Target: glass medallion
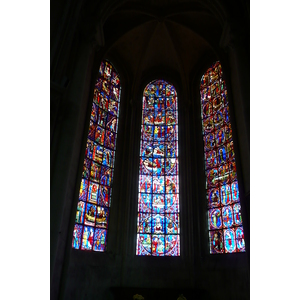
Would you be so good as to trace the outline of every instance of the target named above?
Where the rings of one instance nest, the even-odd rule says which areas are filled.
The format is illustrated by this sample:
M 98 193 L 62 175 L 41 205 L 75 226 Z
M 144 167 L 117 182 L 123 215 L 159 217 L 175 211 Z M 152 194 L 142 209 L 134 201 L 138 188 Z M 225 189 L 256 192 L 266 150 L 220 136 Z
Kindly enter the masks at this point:
M 158 141 L 164 141 L 165 133 L 165 126 L 156 126 L 152 127 L 154 128 L 154 134 L 153 138 Z
M 223 185 L 228 183 L 230 178 L 229 170 L 228 165 L 223 165 L 218 168 L 219 176 L 218 181 Z
M 165 177 L 163 176 L 153 176 L 153 193 L 165 193 L 165 185 L 164 181 Z
M 227 205 L 231 203 L 231 195 L 230 184 L 224 184 L 226 185 L 222 185 L 220 188 L 221 201 L 222 205 Z
M 99 145 L 98 146 L 95 142 L 94 146 L 92 159 L 100 164 L 102 163 L 103 153 L 103 147 Z
M 97 122 L 98 112 L 99 108 L 94 102 L 92 105 L 91 120 L 93 122 Z
M 138 234 L 137 237 L 137 245 L 136 254 L 139 255 L 151 255 L 151 235 L 149 234 Z
M 176 158 L 166 158 L 165 163 L 165 174 L 168 175 L 177 175 L 178 173 L 178 159 Z
M 92 250 L 93 241 L 94 235 L 94 229 L 95 228 L 91 227 L 84 226 L 83 234 L 82 236 L 82 240 L 81 249 L 84 250 Z
M 234 219 L 234 223 L 237 225 L 241 225 L 242 223 L 241 208 L 240 204 L 238 203 L 239 204 L 234 204 L 233 207 Z
M 151 141 L 149 142 L 153 141 L 153 137 L 154 127 L 150 125 L 143 125 L 142 128 L 142 140 L 147 141 Z
M 91 180 L 98 182 L 100 178 L 100 175 L 101 165 L 93 161 L 92 160 L 91 165 L 90 176 Z
M 165 256 L 179 256 L 180 254 L 180 236 L 178 235 L 166 235 L 165 238 Z
M 150 233 L 151 231 L 152 218 L 151 213 L 139 213 L 138 216 L 138 232 L 141 233 Z
M 212 100 L 213 104 L 212 103 L 213 107 L 213 110 L 216 111 L 217 111 L 222 109 L 224 104 L 221 96 L 218 96 L 216 97 Z
M 179 193 L 178 184 L 178 176 L 166 176 L 166 192 L 167 194 L 172 193 Z
M 205 151 L 206 164 L 206 168 L 210 168 L 218 166 L 217 165 L 217 158 L 216 151 L 214 150 L 206 152 Z
M 166 125 L 173 125 L 177 124 L 177 111 L 169 110 L 167 111 L 166 112 Z
M 224 230 L 224 237 L 225 249 L 225 253 L 231 253 L 236 251 L 236 247 L 235 234 L 234 229 L 228 229 Z
M 210 229 L 220 229 L 222 227 L 222 223 L 221 210 L 218 208 L 213 208 L 215 209 L 210 209 L 209 212 L 210 219 L 209 222 Z
M 206 171 L 207 175 L 207 187 L 211 187 L 218 186 L 219 183 L 218 170 L 217 168 L 212 168 L 214 169 L 210 169 Z
M 110 168 L 102 165 L 100 177 L 100 184 L 102 185 L 111 186 L 112 182 L 113 173 L 113 169 Z
M 73 232 L 72 246 L 73 248 L 78 249 L 80 248 L 82 233 L 82 226 L 77 224 L 75 224 Z
M 220 205 L 220 198 L 219 189 L 217 188 L 212 188 L 214 189 L 210 189 L 207 191 L 208 197 L 208 206 L 211 207 L 216 207 Z
M 233 224 L 233 214 L 232 207 L 230 206 L 226 206 L 222 208 L 222 214 L 223 224 L 223 228 L 228 228 L 232 226 Z
M 139 194 L 138 211 L 141 212 L 145 212 L 143 213 L 149 212 L 150 214 L 151 210 L 152 200 L 152 195 L 150 194 L 145 194 L 141 193 Z
M 117 132 L 117 124 L 118 118 L 116 116 L 109 113 L 107 116 L 107 121 L 106 128 L 109 130 L 113 132 Z
M 235 162 L 230 162 L 229 164 L 229 168 L 230 178 L 232 182 L 237 180 L 236 166 Z
M 165 207 L 164 194 L 153 194 L 152 211 L 152 213 L 164 213 L 165 211 Z
M 148 109 L 144 111 L 142 115 L 142 124 L 149 125 L 153 125 L 154 123 L 154 110 L 152 109 Z
M 85 202 L 81 201 L 79 201 L 77 205 L 77 210 L 75 220 L 76 223 L 78 223 L 82 224 L 84 220 L 85 210 Z
M 177 151 L 177 146 L 176 148 L 177 142 L 171 142 L 167 141 L 165 144 L 165 156 L 168 157 L 176 157 L 178 156 Z
M 165 240 L 165 236 L 163 235 L 152 235 L 152 255 L 155 256 L 164 256 Z
M 232 198 L 233 202 L 235 202 L 239 200 L 239 191 L 238 184 L 237 182 L 233 182 L 231 185 Z
M 166 194 L 165 197 L 165 212 L 168 213 L 179 213 L 179 203 L 178 194 Z
M 217 149 L 218 157 L 218 162 L 219 164 L 223 164 L 226 163 L 227 160 L 226 149 L 224 146 L 222 146 Z
M 105 125 L 107 113 L 108 108 L 109 98 L 103 91 L 101 91 L 100 96 L 99 106 L 100 108 L 99 117 L 101 117 L 101 122 L 103 122 L 103 126 Z M 98 117 L 98 124 L 100 124 L 100 121 Z
M 235 157 L 233 146 L 233 141 L 232 141 L 228 143 L 227 142 L 226 148 L 227 146 L 227 152 L 228 158 L 231 162 L 232 161 L 236 158 Z
M 153 158 L 153 175 L 165 175 L 165 171 L 164 160 L 163 158 Z
M 203 120 L 203 128 L 204 134 L 207 134 L 213 131 L 214 129 L 214 122 L 212 117 L 208 117 L 204 119 Z
M 204 139 L 205 151 L 208 151 L 214 148 L 215 146 L 215 138 L 213 133 L 210 133 L 206 135 L 205 134 Z
M 98 77 L 95 83 L 91 113 L 85 155 L 81 182 L 75 219 L 75 223 L 83 224 L 86 226 L 80 227 L 75 224 L 72 245 L 73 249 L 90 250 L 101 252 L 106 251 L 107 232 L 109 216 L 109 209 L 111 201 L 112 191 L 111 187 L 112 183 L 115 153 L 118 125 L 118 120 L 120 105 L 119 101 L 121 89 L 119 76 L 114 67 L 107 61 L 102 61 L 100 65 Z
M 79 200 L 81 200 L 86 201 L 88 190 L 88 180 L 84 179 L 82 179 L 79 193 Z
M 96 211 L 96 205 L 90 204 L 92 203 L 87 203 L 86 207 L 86 211 L 84 217 L 84 224 L 86 225 L 93 226 L 95 225 Z
M 151 175 L 153 172 L 153 159 L 151 158 L 145 157 L 147 158 L 141 158 L 140 161 L 140 174 L 147 175 Z
M 155 234 L 164 233 L 165 231 L 165 215 L 163 214 L 152 214 L 152 233 L 157 233 Z
M 223 232 L 220 230 L 216 230 L 218 231 L 209 231 L 210 245 L 210 253 L 214 254 L 219 253 L 224 253 L 224 245 Z
M 144 158 L 145 157 L 152 157 L 153 153 L 152 143 L 147 141 L 141 140 L 140 151 L 140 156 Z
M 114 165 L 114 157 L 115 151 L 108 149 L 104 148 L 103 152 L 102 163 L 105 166 L 113 167 Z
M 107 229 L 108 227 L 109 209 L 110 208 L 97 206 L 96 221 L 96 227 L 103 228 Z
M 95 138 L 95 142 L 101 145 L 105 145 L 104 144 L 105 131 L 104 128 L 103 128 L 99 126 L 96 127 Z
M 88 179 L 90 175 L 90 172 L 91 160 L 87 159 L 84 160 L 83 170 L 82 177 Z
M 95 133 L 96 123 L 95 123 L 91 121 L 90 122 L 89 130 L 88 134 L 88 138 L 92 140 L 96 139 L 95 138 Z
M 160 110 L 155 110 L 154 113 L 154 124 L 157 125 L 164 125 L 165 123 L 165 111 L 163 110 L 164 111 Z
M 152 154 L 154 158 L 162 158 L 166 156 L 165 153 L 165 143 L 161 142 L 159 142 L 153 141 L 152 144 L 153 149 L 153 153 Z M 170 150 L 169 152 L 170 156 L 175 156 L 176 154 L 176 150 Z M 175 147 L 175 143 L 173 143 L 172 146 Z M 166 143 L 169 145 L 170 145 L 170 143 Z
M 222 145 L 225 141 L 225 136 L 224 129 L 222 128 L 218 130 L 217 130 L 215 134 L 216 145 L 218 146 Z
M 95 236 L 94 240 L 93 249 L 94 251 L 98 251 L 102 252 L 105 251 L 106 247 L 106 238 L 107 232 L 106 230 L 97 228 L 96 230 L 95 228 Z
M 237 251 L 240 252 L 245 252 L 245 247 L 244 234 L 243 227 L 237 227 L 235 231 L 236 237 Z
M 177 214 L 171 213 L 173 214 L 167 213 L 165 219 L 165 225 L 166 227 L 165 232 L 168 234 L 178 234 L 179 232 L 179 215 Z
M 99 196 L 98 200 L 99 200 L 97 204 L 103 206 L 110 207 L 111 192 L 111 188 L 106 186 L 100 185 L 99 188 Z
M 140 187 L 139 191 L 143 193 L 152 193 L 152 176 L 142 175 L 140 175 Z
M 91 203 L 95 203 L 96 205 L 98 197 L 99 184 L 93 182 L 89 182 L 88 197 L 87 201 Z

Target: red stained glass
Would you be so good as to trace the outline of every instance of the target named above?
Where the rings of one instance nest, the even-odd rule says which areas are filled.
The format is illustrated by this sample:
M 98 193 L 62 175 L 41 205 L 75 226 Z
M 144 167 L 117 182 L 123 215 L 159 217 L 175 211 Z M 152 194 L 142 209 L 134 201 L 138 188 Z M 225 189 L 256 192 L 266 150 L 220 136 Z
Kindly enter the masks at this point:
M 121 89 L 119 76 L 112 64 L 107 61 L 102 61 L 99 70 L 99 74 L 95 84 L 88 136 L 83 169 L 76 214 L 75 223 L 73 234 L 72 247 L 77 249 L 102 252 L 106 251 L 107 239 L 107 231 L 109 223 L 109 212 L 111 202 L 114 161 L 117 137 L 120 95 Z
M 222 77 L 222 68 L 220 63 L 216 61 L 206 72 L 202 77 L 200 84 L 201 108 L 205 166 L 206 170 L 206 189 L 209 221 L 208 221 L 210 248 L 210 253 L 214 254 L 219 253 L 245 252 L 245 245 L 242 226 L 241 207 L 239 201 L 239 191 L 237 179 L 237 173 L 235 161 L 235 157 L 227 96 L 226 84 Z

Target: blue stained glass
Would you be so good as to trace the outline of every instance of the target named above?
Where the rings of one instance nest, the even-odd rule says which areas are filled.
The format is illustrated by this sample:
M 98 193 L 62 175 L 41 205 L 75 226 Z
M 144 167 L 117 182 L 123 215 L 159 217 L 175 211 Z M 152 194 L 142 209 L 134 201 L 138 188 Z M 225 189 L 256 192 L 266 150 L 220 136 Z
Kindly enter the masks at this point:
M 228 229 L 224 231 L 225 250 L 225 252 L 226 252 L 230 253 L 235 252 L 236 248 L 235 234 L 233 229 Z
M 232 208 L 231 206 L 227 206 L 222 208 L 223 227 L 226 228 L 231 227 L 233 224 L 233 215 Z
M 174 87 L 163 80 L 156 80 L 147 85 L 144 91 L 141 130 L 140 157 L 139 176 L 138 216 L 137 223 L 137 239 L 136 254 L 141 255 L 162 256 L 166 255 L 171 256 L 180 256 L 179 231 L 179 191 L 178 176 L 179 172 L 178 155 L 178 128 L 177 95 Z
M 73 248 L 78 249 L 80 248 L 82 232 L 82 226 L 77 224 L 75 224 L 73 233 L 72 246 Z
M 220 209 L 212 209 L 209 211 L 210 219 L 210 229 L 217 229 L 221 228 L 222 224 L 221 211 Z

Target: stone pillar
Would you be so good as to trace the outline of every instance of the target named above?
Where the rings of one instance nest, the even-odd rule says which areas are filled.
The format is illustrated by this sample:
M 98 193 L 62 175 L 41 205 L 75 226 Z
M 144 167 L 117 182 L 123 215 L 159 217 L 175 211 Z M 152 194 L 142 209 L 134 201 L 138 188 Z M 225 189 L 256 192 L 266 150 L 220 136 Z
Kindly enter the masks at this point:
M 58 299 L 61 291 L 64 279 L 64 274 L 67 264 L 66 249 L 70 248 L 75 215 L 73 216 L 76 204 L 77 194 L 79 190 L 79 185 L 86 138 L 88 127 L 87 121 L 89 117 L 92 98 L 94 79 L 92 75 L 95 53 L 99 46 L 99 37 L 95 36 L 91 37 L 90 32 L 84 31 L 81 27 L 74 35 L 72 43 L 73 49 L 71 54 L 68 59 L 64 64 L 68 66 L 69 79 L 64 83 L 68 82 L 67 87 L 63 84 L 59 85 L 53 82 L 51 84 L 51 156 L 50 167 L 51 173 L 50 178 L 51 182 L 50 197 L 50 265 L 51 287 L 51 299 Z M 65 49 L 61 49 L 61 55 L 65 57 L 64 50 L 68 51 L 69 46 Z M 59 57 L 57 61 L 62 61 Z

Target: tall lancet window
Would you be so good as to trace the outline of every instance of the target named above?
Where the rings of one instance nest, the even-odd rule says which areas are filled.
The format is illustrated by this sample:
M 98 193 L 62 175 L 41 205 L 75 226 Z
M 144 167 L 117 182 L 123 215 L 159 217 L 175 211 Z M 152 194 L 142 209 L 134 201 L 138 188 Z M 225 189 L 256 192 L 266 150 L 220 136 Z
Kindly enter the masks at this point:
M 114 67 L 107 61 L 102 61 L 100 67 L 98 77 L 95 86 L 86 149 L 80 189 L 75 222 L 76 222 L 73 233 L 72 247 L 76 249 L 99 251 L 106 251 L 107 232 L 109 221 L 109 210 L 111 202 L 113 176 L 118 124 L 120 94 L 121 90 L 119 76 Z
M 145 87 L 143 95 L 143 103 L 141 132 L 140 155 L 137 230 L 136 255 L 161 256 L 180 256 L 180 238 L 179 234 L 180 230 L 179 217 L 179 183 L 178 144 L 178 123 L 177 94 L 174 86 L 163 80 L 154 80 Z
M 222 70 L 220 62 L 216 62 L 206 72 L 202 77 L 200 86 L 202 122 L 205 158 L 206 182 L 206 190 L 208 209 L 208 222 L 210 249 L 210 253 L 222 253 L 245 252 L 245 245 L 241 214 L 241 208 L 239 196 L 239 190 L 237 178 L 234 148 L 233 144 L 226 85 L 222 77 Z

